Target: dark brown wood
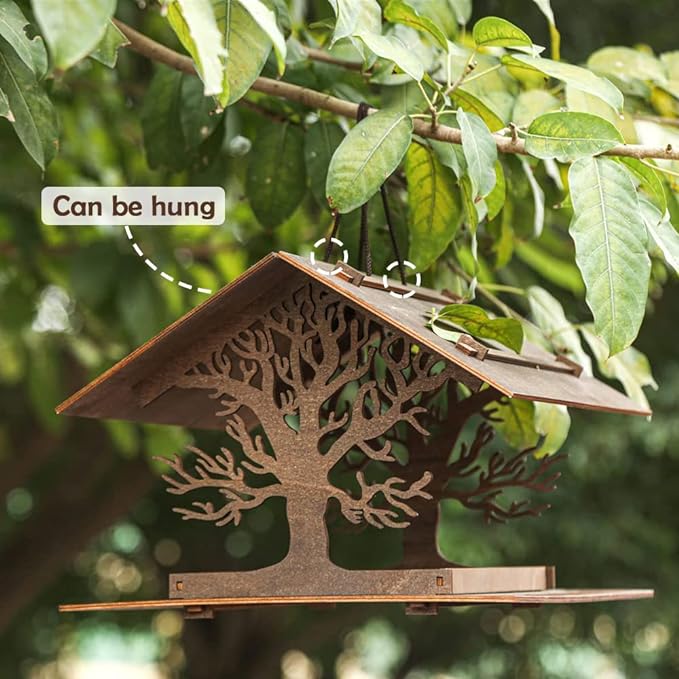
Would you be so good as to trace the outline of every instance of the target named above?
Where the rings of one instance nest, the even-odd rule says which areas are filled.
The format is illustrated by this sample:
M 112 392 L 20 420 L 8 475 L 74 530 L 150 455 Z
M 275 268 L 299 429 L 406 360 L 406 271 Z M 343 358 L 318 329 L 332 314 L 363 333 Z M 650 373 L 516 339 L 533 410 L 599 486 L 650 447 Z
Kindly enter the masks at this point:
M 363 454 L 365 461 L 393 465 L 391 433 L 399 427 L 415 430 L 422 442 L 429 434 L 420 420 L 428 409 L 414 400 L 451 382 L 466 381 L 469 388 L 479 385 L 454 364 L 443 364 L 436 355 L 415 348 L 408 337 L 384 328 L 340 296 L 315 283 L 306 282 L 299 288 L 281 292 L 281 298 L 246 328 L 222 334 L 217 350 L 207 353 L 202 345 L 189 354 L 193 367 L 162 388 L 198 389 L 211 397 L 227 433 L 237 446 L 238 458 L 226 447 L 214 456 L 193 447 L 191 463 L 177 456 L 167 462 L 174 474 L 164 476 L 170 493 L 181 496 L 198 491 L 211 491 L 213 499 L 174 509 L 184 518 L 212 522 L 219 526 L 240 521 L 241 514 L 275 496 L 286 498 L 290 543 L 285 559 L 272 567 L 250 572 L 182 574 L 171 577 L 171 597 L 246 595 L 254 590 L 269 594 L 374 593 L 455 591 L 449 570 L 346 571 L 330 562 L 325 514 L 330 500 L 337 502 L 344 518 L 355 525 L 364 522 L 379 528 L 406 528 L 417 513 L 410 504 L 415 500 L 433 500 L 427 489 L 433 475 L 426 469 L 415 479 L 392 476 L 383 481 L 369 483 L 361 469 L 354 472 L 359 493 L 332 486 L 327 475 L 351 452 Z M 485 569 L 485 588 L 538 589 L 546 587 L 545 567 L 510 569 Z M 261 433 L 250 432 L 242 413 L 247 412 L 261 425 Z M 462 587 L 477 572 L 473 569 L 458 577 Z M 350 392 L 352 402 L 339 403 Z M 294 427 L 286 418 L 297 418 Z
M 322 597 L 359 597 L 367 601 L 395 595 L 410 606 L 410 613 L 433 613 L 439 603 L 451 603 L 451 596 L 545 591 L 556 584 L 552 566 L 469 568 L 447 563 L 435 548 L 439 501 L 450 497 L 494 522 L 538 513 L 548 505 L 530 505 L 528 500 L 505 504 L 500 497 L 507 487 L 549 492 L 558 476 L 550 470 L 559 457 L 535 461 L 530 449 L 507 457 L 496 451 L 485 460 L 484 451 L 492 440 L 493 402 L 525 390 L 525 398 L 614 411 L 641 412 L 630 400 L 595 379 L 577 375 L 577 367 L 528 344 L 521 356 L 465 335 L 456 347 L 426 328 L 433 300 L 448 302 L 436 292 L 417 290 L 411 299 L 394 298 L 394 289 L 344 265 L 337 276 L 327 274 L 334 267 L 281 253 L 265 260 L 63 404 L 60 413 L 223 428 L 229 444 L 214 454 L 192 447 L 188 456 L 165 459 L 172 473 L 163 475 L 170 493 L 197 499 L 174 509 L 184 519 L 238 525 L 243 513 L 275 497 L 285 498 L 289 532 L 289 549 L 283 561 L 256 571 L 171 574 L 169 598 L 192 602 L 204 600 L 248 602 L 255 592 L 259 600 L 325 601 Z M 389 570 L 345 570 L 330 561 L 326 513 L 331 505 L 350 524 L 366 523 L 378 528 L 423 530 L 419 540 L 407 531 L 401 568 Z M 457 441 L 471 416 L 481 417 L 472 441 Z M 210 615 L 215 608 L 192 603 L 186 613 L 193 618 Z M 406 460 L 396 458 L 391 448 L 398 442 L 406 449 Z M 465 489 L 455 485 L 459 479 L 468 481 Z M 430 548 L 422 550 L 422 535 Z
M 58 607 L 61 613 L 105 611 L 175 609 L 192 609 L 195 614 L 199 608 L 216 610 L 233 607 L 271 605 L 302 605 L 360 603 L 382 603 L 454 605 L 492 604 L 529 605 L 574 604 L 650 599 L 654 597 L 654 591 L 650 589 L 548 589 L 543 591 L 494 593 L 488 594 L 461 594 L 433 596 L 405 596 L 400 594 L 384 595 L 268 596 L 253 595 L 246 597 L 214 599 L 210 598 L 157 600 L 126 602 L 105 602 L 78 604 L 65 604 Z
M 406 335 L 414 342 L 467 371 L 478 380 L 488 384 L 509 397 L 558 403 L 570 406 L 641 415 L 650 413 L 616 390 L 591 377 L 549 371 L 529 365 L 483 360 L 467 355 L 425 327 L 433 306 L 448 304 L 452 301 L 436 291 L 417 288 L 415 296 L 406 300 L 396 299 L 384 290 L 381 279 L 367 276 L 359 287 L 336 276 L 324 275 L 306 259 L 283 253 L 267 256 L 239 278 L 180 319 L 58 407 L 58 413 L 88 417 L 117 419 L 215 429 L 222 427 L 219 418 L 203 407 L 202 397 L 197 394 L 195 400 L 178 390 L 163 387 L 189 367 L 181 360 L 200 343 L 206 350 L 212 342 L 213 351 L 225 330 L 250 325 L 293 279 L 298 286 L 311 279 L 332 290 L 359 307 L 374 320 L 393 330 Z M 556 366 L 563 371 L 566 366 L 555 357 L 526 342 L 521 356 Z M 398 292 L 406 289 L 398 283 L 390 283 L 391 289 Z M 156 384 L 156 391 L 148 390 L 149 379 Z M 146 383 L 147 391 L 137 389 Z

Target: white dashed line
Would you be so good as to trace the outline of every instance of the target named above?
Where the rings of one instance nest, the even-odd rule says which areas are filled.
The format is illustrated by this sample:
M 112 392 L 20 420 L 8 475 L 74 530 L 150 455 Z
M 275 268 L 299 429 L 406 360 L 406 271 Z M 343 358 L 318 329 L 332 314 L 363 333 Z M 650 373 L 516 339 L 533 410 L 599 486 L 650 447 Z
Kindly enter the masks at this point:
M 127 238 L 131 241 L 133 249 L 139 257 L 144 258 L 144 262 L 149 268 L 155 272 L 159 272 L 159 275 L 166 280 L 171 283 L 175 282 L 174 277 L 159 269 L 157 265 L 148 258 L 145 257 L 143 252 L 139 245 L 134 240 L 133 235 L 129 226 L 124 226 Z M 181 280 L 177 281 L 177 285 L 185 289 L 190 290 L 194 290 L 194 286 Z M 196 287 L 195 289 L 198 293 L 211 295 L 213 290 L 201 287 Z

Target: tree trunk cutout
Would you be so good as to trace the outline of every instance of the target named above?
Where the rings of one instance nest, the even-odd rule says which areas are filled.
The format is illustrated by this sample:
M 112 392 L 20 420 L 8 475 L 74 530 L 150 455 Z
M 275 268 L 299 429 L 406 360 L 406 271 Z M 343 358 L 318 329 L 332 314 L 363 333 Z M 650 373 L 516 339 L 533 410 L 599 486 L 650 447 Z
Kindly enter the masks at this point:
M 451 566 L 435 551 L 439 499 L 449 496 L 448 485 L 451 475 L 469 476 L 478 446 L 462 453 L 458 462 L 448 466 L 449 455 L 467 418 L 498 396 L 488 389 L 459 401 L 457 383 L 469 381 L 464 371 L 415 345 L 405 336 L 372 320 L 320 285 L 311 282 L 287 296 L 249 327 L 224 339 L 223 348 L 208 357 L 196 356 L 194 365 L 175 385 L 181 388 L 209 390 L 225 422 L 225 430 L 236 445 L 215 455 L 191 447 L 191 464 L 178 456 L 166 461 L 175 474 L 164 476 L 171 494 L 183 495 L 197 491 L 211 492 L 211 500 L 196 500 L 188 507 L 174 508 L 184 518 L 212 522 L 219 526 L 239 523 L 243 513 L 276 496 L 285 497 L 290 537 L 288 553 L 280 563 L 257 571 L 172 575 L 170 588 L 175 596 L 217 596 L 330 592 L 344 594 L 410 591 L 452 591 L 452 569 L 434 574 L 429 570 L 409 570 L 407 566 Z M 325 514 L 329 501 L 335 500 L 347 522 L 381 527 L 404 529 L 422 513 L 426 550 L 419 538 L 409 550 L 410 533 L 406 534 L 406 559 L 400 571 L 347 571 L 330 562 Z M 395 476 L 368 481 L 366 467 L 386 468 L 396 462 L 391 445 L 405 434 L 410 460 Z M 350 454 L 363 456 L 363 463 L 354 473 L 354 491 L 330 483 L 329 472 Z M 488 506 L 496 498 L 494 485 L 482 498 L 477 492 L 457 498 L 472 509 Z M 432 415 L 432 398 L 446 390 L 448 414 L 441 421 Z M 429 424 L 436 426 L 440 433 L 426 446 Z M 260 426 L 252 429 L 245 424 L 254 417 Z

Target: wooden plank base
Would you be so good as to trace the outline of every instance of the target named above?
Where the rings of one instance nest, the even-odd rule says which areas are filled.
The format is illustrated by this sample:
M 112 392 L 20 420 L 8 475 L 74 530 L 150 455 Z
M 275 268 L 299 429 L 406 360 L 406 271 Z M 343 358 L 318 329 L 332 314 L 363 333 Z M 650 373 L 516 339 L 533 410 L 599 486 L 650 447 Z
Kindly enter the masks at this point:
M 348 603 L 395 603 L 420 606 L 427 610 L 427 605 L 458 605 L 497 604 L 526 605 L 573 604 L 648 599 L 653 598 L 655 592 L 650 589 L 549 589 L 540 591 L 422 596 L 386 595 L 351 595 L 238 597 L 222 598 L 170 599 L 142 601 L 88 603 L 59 605 L 59 611 L 63 613 L 79 612 L 174 609 L 182 609 L 193 617 L 213 611 L 264 605 L 274 606 L 299 604 L 310 605 L 330 605 Z
M 303 597 L 356 595 L 369 597 L 377 595 L 397 595 L 406 600 L 413 596 L 437 597 L 456 594 L 540 591 L 555 587 L 555 571 L 553 566 L 472 567 L 448 567 L 388 570 L 347 570 L 330 563 L 312 572 L 291 567 L 285 560 L 273 566 L 253 571 L 174 573 L 169 576 L 169 596 L 174 599 L 221 598 L 247 598 L 255 593 L 260 597 Z

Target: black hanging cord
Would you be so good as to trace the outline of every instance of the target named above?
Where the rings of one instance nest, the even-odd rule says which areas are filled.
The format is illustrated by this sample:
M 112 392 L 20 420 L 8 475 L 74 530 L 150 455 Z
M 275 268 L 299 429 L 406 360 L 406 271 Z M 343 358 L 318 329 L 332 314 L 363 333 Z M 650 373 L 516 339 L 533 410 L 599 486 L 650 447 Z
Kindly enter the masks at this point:
M 368 226 L 368 204 L 366 203 L 361 206 L 360 223 L 360 245 L 359 256 L 366 275 L 372 275 L 372 258 L 370 246 Z M 359 103 L 356 116 L 357 123 L 360 123 L 368 114 L 370 105 L 363 101 Z
M 384 183 L 381 187 L 381 194 L 384 211 L 394 255 L 398 264 L 398 268 L 402 285 L 407 285 L 405 269 L 396 236 L 391 216 L 388 200 L 386 185 Z
M 331 233 L 330 237 L 327 242 L 324 257 L 324 262 L 328 262 L 332 253 L 333 247 L 334 246 L 333 239 L 336 239 L 337 235 L 339 231 L 340 220 L 341 214 L 335 209 L 332 214 L 333 214 L 333 220 Z
M 364 203 L 361 207 L 360 220 L 360 244 L 359 257 L 367 275 L 372 275 L 372 257 L 370 245 L 368 225 L 368 204 Z M 380 189 L 385 217 L 390 237 L 393 252 L 397 262 L 402 285 L 407 285 L 405 268 L 398 244 L 391 216 L 386 185 L 382 184 Z M 325 263 L 330 260 L 334 245 L 333 240 L 338 236 L 340 221 L 340 214 L 336 209 L 333 213 L 333 222 L 331 235 L 327 243 L 324 258 Z M 361 122 L 368 114 L 370 107 L 367 102 L 359 102 L 356 117 L 357 123 Z
M 360 251 L 359 256 L 363 266 L 364 270 L 367 275 L 372 275 L 372 257 L 370 248 L 368 226 L 368 206 L 367 203 L 361 206 L 360 223 Z

